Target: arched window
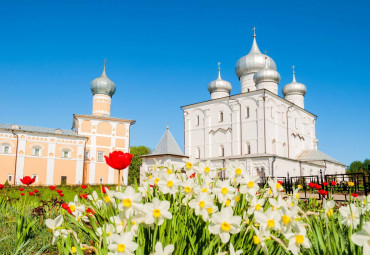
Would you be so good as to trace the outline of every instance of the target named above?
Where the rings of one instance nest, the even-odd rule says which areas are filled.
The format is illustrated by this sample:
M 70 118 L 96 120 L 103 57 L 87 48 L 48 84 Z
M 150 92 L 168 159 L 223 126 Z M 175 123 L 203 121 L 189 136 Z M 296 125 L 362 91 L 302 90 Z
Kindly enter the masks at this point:
M 1 143 L 0 152 L 4 154 L 8 154 L 11 153 L 11 145 L 7 143 L 3 143 L 2 145 Z
M 219 155 L 220 157 L 224 157 L 225 155 L 224 147 L 222 144 L 219 149 Z
M 219 122 L 223 122 L 224 119 L 223 112 L 224 111 L 220 111 L 219 114 Z
M 274 138 L 272 141 L 272 154 L 276 155 L 276 141 Z
M 33 146 L 32 149 L 32 156 L 41 156 L 42 154 L 42 148 L 39 146 Z
M 63 149 L 62 152 L 62 158 L 70 158 L 71 156 L 71 151 L 68 149 Z
M 246 110 L 246 112 L 245 117 L 248 118 L 250 117 L 250 109 L 247 105 Z
M 200 122 L 200 116 L 198 115 L 196 115 L 196 126 L 199 126 Z

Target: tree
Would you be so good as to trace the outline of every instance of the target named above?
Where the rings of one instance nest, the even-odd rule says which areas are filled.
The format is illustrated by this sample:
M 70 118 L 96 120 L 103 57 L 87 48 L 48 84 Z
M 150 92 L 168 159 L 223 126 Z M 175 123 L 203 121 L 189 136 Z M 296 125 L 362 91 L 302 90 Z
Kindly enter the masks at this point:
M 135 179 L 139 185 L 140 177 L 140 167 L 142 163 L 142 158 L 139 156 L 145 155 L 150 153 L 151 151 L 148 147 L 144 146 L 133 146 L 131 147 L 130 148 L 130 153 L 134 155 L 130 166 L 129 167 L 129 172 L 128 181 L 129 185 L 135 183 Z
M 348 170 L 349 170 L 350 173 L 355 173 L 362 172 L 363 168 L 363 163 L 360 161 L 353 161 L 350 165 Z
M 363 163 L 363 168 L 365 172 L 367 172 L 368 175 L 370 175 L 370 159 L 365 159 Z

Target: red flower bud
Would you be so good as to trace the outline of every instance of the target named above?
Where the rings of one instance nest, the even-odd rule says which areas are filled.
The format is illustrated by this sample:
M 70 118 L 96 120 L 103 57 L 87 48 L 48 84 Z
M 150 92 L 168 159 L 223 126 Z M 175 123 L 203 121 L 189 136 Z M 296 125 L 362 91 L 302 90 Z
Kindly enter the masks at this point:
M 61 205 L 63 209 L 67 210 L 69 207 L 69 205 L 65 203 L 61 203 L 63 204 Z
M 353 193 L 352 196 L 354 197 L 358 197 L 358 194 L 357 193 Z
M 335 186 L 336 184 L 336 182 L 334 181 L 332 181 L 330 182 L 331 186 Z
M 82 189 L 86 189 L 87 187 L 87 185 L 81 185 L 81 186 Z
M 53 190 L 57 187 L 53 186 L 48 187 L 51 189 L 49 190 Z
M 19 191 L 24 191 L 24 188 L 20 188 Z
M 104 156 L 107 164 L 112 168 L 116 169 L 117 170 L 121 170 L 127 168 L 131 163 L 133 156 L 133 154 L 128 153 L 124 153 L 121 151 L 114 151 L 108 155 L 110 157 Z
M 60 189 L 56 190 L 57 193 L 62 193 L 62 190 L 58 190 Z
M 195 173 L 191 174 L 189 178 L 194 178 L 195 177 Z
M 327 186 L 329 184 L 326 182 L 321 183 L 324 185 L 322 186 Z
M 86 210 L 86 214 L 87 213 L 95 214 L 95 211 L 90 208 L 87 208 Z
M 63 193 L 59 193 L 59 196 L 62 197 L 65 195 Z
M 283 183 L 282 181 L 278 181 L 278 182 L 281 186 Z
M 110 190 L 108 189 L 110 188 L 103 186 L 102 187 L 102 192 L 105 193 L 106 193 L 106 189 Z
M 315 184 L 315 187 L 317 190 L 321 189 L 321 185 L 317 184 Z
M 40 191 L 36 189 L 32 192 L 37 193 Z
M 29 192 L 29 195 L 32 196 L 35 194 L 33 192 Z
M 323 190 L 319 190 L 318 193 L 323 196 L 325 196 L 329 193 L 327 191 Z
M 21 197 L 22 196 L 26 195 L 24 193 L 20 193 Z
M 0 184 L 0 189 L 3 189 L 4 187 L 4 185 L 2 184 Z
M 308 184 L 311 189 L 315 187 L 315 184 L 310 182 L 309 184 Z

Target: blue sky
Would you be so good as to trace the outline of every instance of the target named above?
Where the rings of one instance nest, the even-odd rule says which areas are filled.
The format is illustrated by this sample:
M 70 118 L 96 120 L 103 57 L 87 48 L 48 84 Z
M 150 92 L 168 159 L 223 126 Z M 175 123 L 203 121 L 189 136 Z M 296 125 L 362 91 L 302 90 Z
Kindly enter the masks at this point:
M 167 121 L 179 145 L 183 148 L 183 117 L 180 106 L 210 99 L 207 87 L 208 83 L 217 78 L 217 61 L 222 62 L 222 77 L 233 85 L 232 95 L 240 93 L 240 84 L 234 70 L 237 60 L 248 53 L 252 42 L 252 28 L 256 25 L 257 41 L 261 51 L 267 50 L 276 63 L 282 78 L 278 88 L 280 96 L 283 86 L 291 81 L 291 66 L 295 64 L 297 81 L 305 84 L 308 90 L 305 100 L 305 109 L 317 115 L 317 136 L 319 140 L 319 149 L 346 164 L 370 157 L 370 33 L 370 3 L 366 1 L 139 1 L 56 1 L 1 1 L 0 2 L 0 89 L 0 122 L 69 129 L 72 125 L 72 114 L 92 114 L 92 95 L 90 91 L 90 82 L 101 74 L 104 58 L 107 58 L 107 74 L 118 86 L 112 102 L 112 116 L 137 120 L 136 124 L 132 126 L 131 145 L 145 145 L 153 149 L 164 132 Z

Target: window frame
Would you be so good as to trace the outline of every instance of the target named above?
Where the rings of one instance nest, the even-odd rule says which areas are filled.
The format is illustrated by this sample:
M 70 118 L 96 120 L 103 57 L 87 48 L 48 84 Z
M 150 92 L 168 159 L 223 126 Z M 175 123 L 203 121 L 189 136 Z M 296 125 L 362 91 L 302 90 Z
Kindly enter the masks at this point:
M 8 183 L 13 182 L 13 174 L 8 174 L 7 181 L 10 182 Z M 9 178 L 10 176 L 10 180 Z
M 39 175 L 37 174 L 33 174 L 32 173 L 31 178 L 37 177 L 35 179 L 35 183 L 39 182 Z
M 224 116 L 223 111 L 220 111 L 219 114 L 219 122 L 223 122 L 224 120 Z
M 97 158 L 96 156 L 97 162 L 104 162 L 104 151 L 98 151 L 97 154 Z M 99 156 L 101 153 L 102 155 L 102 156 L 100 159 Z
M 248 106 L 246 106 L 245 111 L 246 109 L 245 117 L 246 119 L 250 118 L 250 107 Z
M 63 148 L 61 157 L 66 159 L 71 158 L 71 150 L 69 149 L 64 149 Z

